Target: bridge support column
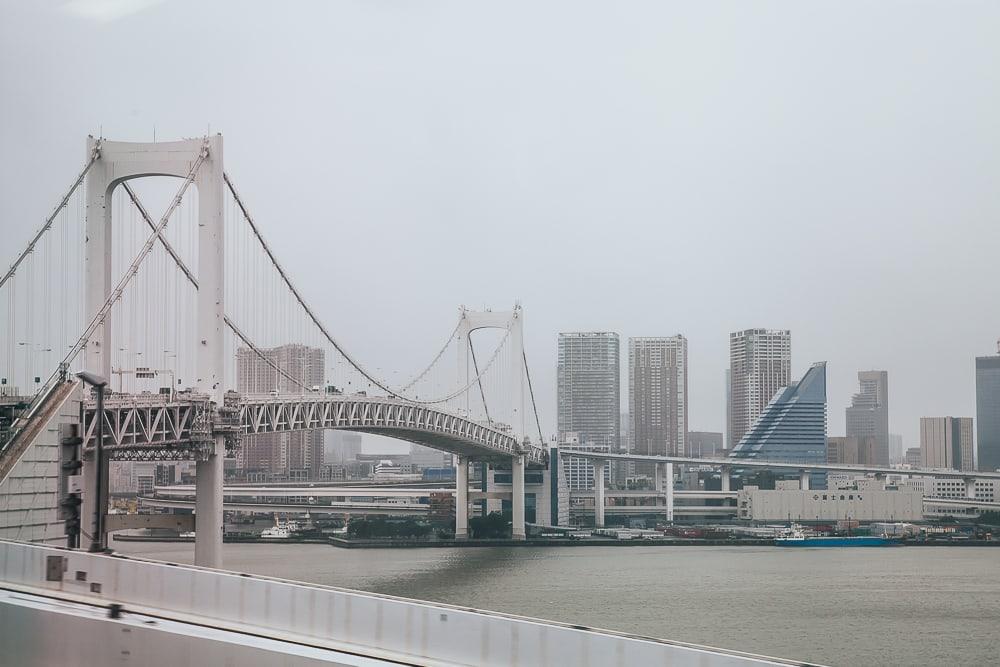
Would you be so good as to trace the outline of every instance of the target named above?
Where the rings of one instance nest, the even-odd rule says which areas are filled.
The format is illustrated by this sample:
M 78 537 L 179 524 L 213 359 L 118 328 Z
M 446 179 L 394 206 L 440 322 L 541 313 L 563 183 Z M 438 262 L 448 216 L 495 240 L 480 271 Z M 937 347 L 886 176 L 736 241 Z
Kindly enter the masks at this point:
M 221 134 L 209 138 L 209 155 L 196 176 L 199 210 L 198 231 L 197 353 L 197 373 L 195 385 L 198 390 L 211 396 L 216 412 L 223 407 L 225 391 L 225 269 L 226 265 L 224 212 L 223 147 Z M 212 450 L 204 460 L 199 460 L 196 465 L 196 499 L 195 564 L 202 567 L 222 568 L 223 522 L 223 465 L 225 453 L 224 435 L 213 435 Z
M 724 492 L 730 492 L 730 468 L 727 466 L 720 466 L 721 490 Z
M 659 495 L 663 490 L 663 464 L 659 463 L 654 463 L 654 489 Z
M 107 453 L 103 455 L 103 465 L 98 465 L 96 451 L 92 451 L 83 457 L 82 475 L 84 485 L 80 510 L 80 521 L 83 537 L 80 541 L 81 545 L 96 542 L 105 547 L 107 546 L 107 534 L 103 527 L 98 527 L 96 516 L 98 509 L 98 497 L 103 498 L 105 506 L 100 510 L 107 514 L 107 505 L 109 497 L 109 462 Z M 98 531 L 104 534 L 98 536 Z M 100 470 L 100 479 L 97 477 Z
M 525 527 L 525 492 L 524 485 L 525 459 L 523 455 L 519 455 L 512 458 L 512 536 L 514 540 L 525 540 L 526 536 Z
M 593 460 L 594 472 L 595 510 L 595 527 L 600 528 L 604 527 L 605 523 L 605 461 L 601 460 Z
M 664 463 L 665 473 L 665 485 L 666 507 L 666 520 L 670 522 L 674 521 L 674 493 L 673 470 L 673 462 Z
M 965 486 L 965 494 L 966 498 L 971 499 L 975 499 L 975 484 L 976 480 L 973 478 L 964 478 Z
M 455 531 L 455 539 L 468 539 L 468 533 L 469 473 L 469 456 L 458 455 L 456 459 L 456 478 L 455 511 L 456 520 Z
M 806 470 L 802 470 L 800 473 L 800 490 L 809 490 L 810 486 L 810 471 Z
M 205 460 L 200 460 L 196 462 L 195 507 L 195 564 L 203 567 L 222 568 L 223 520 L 223 483 L 224 475 L 223 468 L 225 447 L 223 437 L 217 437 L 214 443 L 215 451 Z

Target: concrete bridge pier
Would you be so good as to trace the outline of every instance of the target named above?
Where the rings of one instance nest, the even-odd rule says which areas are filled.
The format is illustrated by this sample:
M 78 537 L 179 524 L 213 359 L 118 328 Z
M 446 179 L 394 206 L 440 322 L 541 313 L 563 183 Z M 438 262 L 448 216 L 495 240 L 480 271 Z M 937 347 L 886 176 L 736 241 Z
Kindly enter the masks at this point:
M 594 459 L 593 463 L 594 469 L 595 511 L 595 527 L 599 528 L 603 528 L 605 524 L 605 460 Z
M 525 492 L 524 487 L 525 459 L 523 455 L 517 455 L 512 458 L 512 536 L 514 540 L 525 540 L 526 536 L 525 529 Z
M 806 470 L 800 470 L 800 490 L 810 490 L 810 471 Z
M 673 476 L 673 462 L 667 462 L 654 464 L 654 481 L 655 489 L 658 495 L 662 493 L 665 497 L 665 516 L 667 521 L 674 521 L 674 499 Z
M 455 512 L 456 519 L 455 534 L 456 539 L 467 539 L 468 535 L 469 471 L 469 456 L 459 455 L 456 459 L 456 479 Z
M 965 497 L 969 499 L 975 499 L 975 486 L 976 478 L 964 478 L 965 486 Z
M 721 488 L 722 492 L 730 492 L 730 477 L 731 471 L 729 466 L 720 466 Z
M 664 463 L 665 473 L 665 486 L 666 508 L 666 520 L 670 522 L 674 521 L 674 492 L 673 469 L 673 462 Z

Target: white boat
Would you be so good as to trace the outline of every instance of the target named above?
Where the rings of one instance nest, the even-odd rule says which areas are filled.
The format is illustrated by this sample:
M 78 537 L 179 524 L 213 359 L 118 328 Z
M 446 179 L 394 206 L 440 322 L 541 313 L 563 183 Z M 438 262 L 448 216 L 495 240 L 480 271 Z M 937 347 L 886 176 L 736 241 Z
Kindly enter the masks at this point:
M 291 536 L 291 532 L 284 526 L 274 526 L 274 527 L 266 529 L 260 534 L 260 538 L 277 539 L 286 539 Z
M 272 528 L 265 529 L 260 535 L 261 538 L 274 539 L 286 539 L 291 537 L 302 529 L 296 521 L 276 519 L 275 524 Z

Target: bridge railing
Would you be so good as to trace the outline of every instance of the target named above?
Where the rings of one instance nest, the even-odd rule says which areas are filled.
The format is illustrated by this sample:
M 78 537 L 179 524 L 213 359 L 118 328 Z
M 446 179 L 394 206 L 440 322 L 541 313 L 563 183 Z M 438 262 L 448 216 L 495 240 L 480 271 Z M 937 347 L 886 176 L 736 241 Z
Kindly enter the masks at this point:
M 39 592 L 51 597 L 66 597 L 96 605 L 119 605 L 116 612 L 144 614 L 247 634 L 283 639 L 293 645 L 340 650 L 398 664 L 515 665 L 664 665 L 718 667 L 802 664 L 794 662 L 687 644 L 653 639 L 459 607 L 249 575 L 128 558 L 107 556 L 0 540 L 0 585 L 29 593 Z

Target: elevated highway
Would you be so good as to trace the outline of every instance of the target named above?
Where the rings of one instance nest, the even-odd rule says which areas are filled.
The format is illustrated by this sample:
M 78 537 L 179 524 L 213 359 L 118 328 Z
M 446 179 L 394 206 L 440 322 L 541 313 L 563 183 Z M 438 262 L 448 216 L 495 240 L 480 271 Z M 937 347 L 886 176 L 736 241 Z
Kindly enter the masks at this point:
M 774 470 L 853 473 L 862 475 L 873 474 L 878 476 L 901 475 L 969 480 L 982 479 L 1000 480 L 1000 472 L 964 471 L 949 469 L 930 469 L 920 468 L 900 469 L 888 467 L 845 464 L 815 463 L 801 463 L 729 457 L 725 458 L 701 458 L 678 456 L 662 456 L 631 454 L 620 454 L 560 448 L 558 453 L 562 456 L 569 456 L 593 460 L 610 461 L 617 460 L 680 464 L 728 469 L 769 469 Z
M 321 504 L 287 503 L 260 503 L 225 500 L 223 506 L 225 510 L 242 512 L 332 515 L 348 517 L 370 515 L 405 516 L 425 516 L 431 511 L 428 504 L 414 503 L 340 502 Z M 139 498 L 140 507 L 163 509 L 186 509 L 191 510 L 195 508 L 195 500 L 159 498 L 143 496 Z

